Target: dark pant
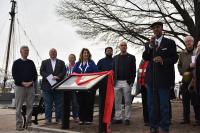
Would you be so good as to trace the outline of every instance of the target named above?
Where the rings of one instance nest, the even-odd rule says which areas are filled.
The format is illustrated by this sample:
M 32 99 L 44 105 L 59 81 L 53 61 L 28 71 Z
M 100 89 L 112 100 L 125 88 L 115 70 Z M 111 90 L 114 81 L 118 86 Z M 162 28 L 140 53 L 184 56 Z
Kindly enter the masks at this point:
M 170 123 L 172 119 L 172 110 L 171 101 L 169 99 L 169 113 Z
M 90 91 L 81 91 L 77 92 L 77 96 L 79 107 L 79 117 L 80 121 L 84 121 L 91 122 L 93 121 L 93 114 L 94 106 L 95 92 L 97 91 L 93 90 L 92 91 L 93 87 Z
M 99 119 L 99 123 L 102 123 L 100 124 L 99 125 L 99 132 L 104 132 L 106 131 L 106 127 L 107 127 L 105 123 L 103 123 L 104 110 L 105 106 L 106 93 L 107 85 L 107 77 L 103 79 L 99 84 L 99 116 L 100 114 Z M 115 118 L 114 117 L 115 107 L 114 109 L 114 104 L 113 102 L 113 107 L 111 119 Z
M 73 118 L 77 118 L 78 117 L 78 113 L 79 107 L 76 93 L 75 91 L 72 91 L 71 99 L 72 109 Z
M 148 111 L 147 98 L 147 88 L 145 86 L 141 86 L 142 101 L 143 109 L 143 117 L 144 123 L 149 123 L 149 115 Z
M 195 115 L 195 120 L 198 121 L 200 120 L 200 114 L 199 116 L 200 112 L 199 113 L 200 109 L 198 102 L 198 97 L 196 93 L 194 92 L 191 93 L 187 90 L 189 89 L 184 89 L 186 90 L 182 91 L 182 95 L 183 111 L 183 117 L 184 121 L 190 121 L 190 100 L 193 107 Z

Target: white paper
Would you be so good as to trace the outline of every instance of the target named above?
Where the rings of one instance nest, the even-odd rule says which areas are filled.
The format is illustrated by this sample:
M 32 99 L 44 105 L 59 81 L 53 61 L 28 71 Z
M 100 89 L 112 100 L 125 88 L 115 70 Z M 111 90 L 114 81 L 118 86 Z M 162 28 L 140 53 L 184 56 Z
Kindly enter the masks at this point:
M 191 56 L 192 63 L 195 63 L 196 56 Z
M 47 79 L 51 86 L 52 86 L 57 83 L 57 81 L 53 79 L 53 75 L 51 73 L 47 78 Z

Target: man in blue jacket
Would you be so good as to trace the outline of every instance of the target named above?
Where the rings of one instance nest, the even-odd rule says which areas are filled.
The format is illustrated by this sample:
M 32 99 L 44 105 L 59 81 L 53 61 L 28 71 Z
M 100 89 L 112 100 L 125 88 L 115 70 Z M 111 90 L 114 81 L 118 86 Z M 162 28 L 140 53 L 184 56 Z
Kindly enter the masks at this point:
M 151 133 L 158 133 L 159 131 L 163 133 L 168 133 L 169 131 L 170 122 L 169 109 L 169 94 L 170 88 L 173 84 L 171 79 L 173 78 L 174 72 L 174 64 L 177 62 L 178 58 L 175 42 L 172 40 L 164 37 L 162 33 L 163 27 L 163 23 L 161 22 L 154 22 L 150 27 L 153 31 L 154 35 L 151 37 L 150 42 L 146 44 L 145 49 L 143 53 L 143 59 L 149 61 L 149 64 L 147 68 L 146 77 L 147 88 L 148 102 L 149 113 L 150 123 L 150 127 Z M 157 115 L 157 114 L 160 114 L 160 120 Z
M 113 51 L 112 47 L 106 47 L 105 49 L 105 53 L 106 57 L 103 58 L 98 61 L 97 65 L 98 69 L 100 72 L 105 71 L 113 70 L 112 69 L 112 64 L 113 60 L 112 55 L 113 55 Z M 106 78 L 104 79 L 103 79 L 99 87 L 99 96 L 102 96 L 98 98 L 100 98 L 100 119 L 101 123 L 103 119 L 105 100 L 106 93 L 107 83 L 107 78 Z M 103 127 L 100 127 L 101 132 L 105 131 L 106 130 L 106 126 L 104 123 L 103 123 L 99 125 Z M 113 106 L 112 119 L 114 116 L 114 108 Z

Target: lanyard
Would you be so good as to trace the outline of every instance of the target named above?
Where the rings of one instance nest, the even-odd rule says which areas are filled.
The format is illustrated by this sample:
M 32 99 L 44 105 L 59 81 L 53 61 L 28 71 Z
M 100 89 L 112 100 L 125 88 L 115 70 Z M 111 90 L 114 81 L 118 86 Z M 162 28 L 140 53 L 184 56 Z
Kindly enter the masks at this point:
M 86 63 L 86 66 L 84 70 L 83 70 L 81 66 L 84 64 L 80 63 L 79 68 L 81 71 L 81 73 L 85 73 L 88 67 L 89 67 L 88 60 Z

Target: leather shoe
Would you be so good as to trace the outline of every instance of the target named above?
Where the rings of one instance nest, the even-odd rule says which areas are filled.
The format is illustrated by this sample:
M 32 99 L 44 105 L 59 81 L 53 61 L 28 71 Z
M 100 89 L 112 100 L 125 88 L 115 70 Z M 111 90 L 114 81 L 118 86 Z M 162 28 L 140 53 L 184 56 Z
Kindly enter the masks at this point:
M 196 120 L 194 124 L 192 125 L 195 126 L 200 126 L 200 121 Z
M 159 130 L 156 128 L 150 128 L 150 133 L 159 133 Z
M 149 126 L 149 124 L 150 123 L 146 122 L 145 121 L 144 126 Z
M 79 121 L 79 125 L 84 125 L 84 121 Z
M 125 124 L 124 122 L 125 125 L 130 125 L 130 120 L 125 120 Z
M 184 121 L 180 122 L 180 124 L 189 124 L 191 122 L 189 121 Z
M 114 120 L 113 119 L 112 124 L 122 124 L 122 120 Z

